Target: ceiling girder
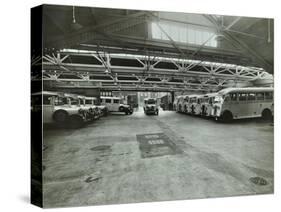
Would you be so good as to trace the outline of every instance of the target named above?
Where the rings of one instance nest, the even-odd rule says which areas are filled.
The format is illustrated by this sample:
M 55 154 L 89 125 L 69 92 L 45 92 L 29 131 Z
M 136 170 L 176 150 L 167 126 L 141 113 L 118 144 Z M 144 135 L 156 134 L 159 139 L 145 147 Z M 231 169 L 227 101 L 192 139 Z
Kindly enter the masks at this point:
M 273 70 L 273 66 L 261 56 L 254 50 L 251 48 L 244 42 L 236 36 L 226 30 L 223 29 L 219 24 L 215 18 L 214 19 L 212 15 L 203 15 L 206 19 L 210 21 L 217 29 L 219 31 L 229 40 L 238 45 L 245 51 L 249 53 L 256 58 L 259 63 L 263 66 L 271 70 Z
M 99 54 L 98 58 L 103 61 L 101 65 L 68 63 L 64 58 L 77 55 L 81 56 L 97 58 L 96 54 L 92 52 L 80 54 L 82 53 L 64 52 L 62 51 L 56 55 L 45 55 L 42 63 L 44 72 L 43 73 L 43 81 L 67 82 L 80 83 L 99 83 L 100 88 L 110 85 L 114 86 L 128 84 L 136 86 L 144 87 L 148 85 L 152 85 L 155 87 L 166 87 L 166 89 L 180 88 L 187 91 L 190 87 L 200 89 L 204 87 L 204 89 L 220 89 L 226 85 L 222 84 L 228 81 L 243 82 L 251 82 L 256 80 L 265 79 L 270 80 L 272 76 L 260 69 L 239 66 L 190 60 L 177 59 L 173 58 L 154 57 L 153 60 L 154 63 L 148 67 L 152 59 L 146 55 L 109 54 L 101 51 L 102 56 Z M 112 65 L 110 61 L 115 58 L 142 61 L 142 67 L 122 66 Z M 176 69 L 165 69 L 155 67 L 161 62 L 167 62 L 175 65 Z M 200 71 L 203 69 L 191 70 L 191 67 L 197 67 L 205 69 L 205 71 Z M 33 76 L 32 79 L 40 80 L 40 77 Z M 120 79 L 117 77 L 125 77 L 129 77 L 126 79 Z M 75 78 L 71 77 L 75 74 Z

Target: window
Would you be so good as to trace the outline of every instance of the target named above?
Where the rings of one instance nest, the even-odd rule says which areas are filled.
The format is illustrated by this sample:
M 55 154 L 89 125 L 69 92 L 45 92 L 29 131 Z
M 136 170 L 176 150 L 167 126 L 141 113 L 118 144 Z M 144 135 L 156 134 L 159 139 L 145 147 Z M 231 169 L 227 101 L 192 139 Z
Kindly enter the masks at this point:
M 264 100 L 264 93 L 256 93 L 256 96 L 257 100 Z
M 273 93 L 271 92 L 266 92 L 265 95 L 265 99 L 268 100 L 272 100 L 273 98 Z
M 249 93 L 248 96 L 248 100 L 251 101 L 255 100 L 256 98 L 256 94 L 254 93 Z
M 111 99 L 105 99 L 105 103 L 111 103 Z
M 60 105 L 64 105 L 64 103 L 63 98 L 59 97 L 56 97 L 54 101 L 54 103 L 56 106 Z
M 69 100 L 68 102 L 68 98 L 64 97 L 62 99 L 63 104 L 68 104 Z
M 209 99 L 206 97 L 205 96 L 202 100 L 203 103 L 208 103 Z
M 221 103 L 222 101 L 222 96 L 218 96 L 214 97 L 214 103 Z
M 92 100 L 85 100 L 85 104 L 90 105 L 92 105 Z
M 119 99 L 115 99 L 114 98 L 113 103 L 118 104 L 119 104 Z
M 81 98 L 79 98 L 79 104 L 82 105 L 84 104 L 84 100 Z
M 71 105 L 78 105 L 79 104 L 79 100 L 77 99 L 75 99 L 71 98 Z
M 231 93 L 230 95 L 231 101 L 237 101 L 237 93 Z
M 196 102 L 196 98 L 194 97 L 190 99 L 190 103 L 195 103 Z
M 156 101 L 153 99 L 149 99 L 147 102 L 147 104 L 156 104 Z
M 224 99 L 225 102 L 227 102 L 231 100 L 231 98 L 229 94 L 227 94 Z
M 239 101 L 246 101 L 247 94 L 245 93 L 240 93 L 238 94 L 239 98 Z
M 49 96 L 45 96 L 44 94 L 43 99 L 43 105 L 50 105 L 51 103 L 51 98 L 53 97 Z
M 178 24 L 161 21 L 161 22 L 156 23 L 152 22 L 151 26 L 152 36 L 153 39 L 167 40 L 168 41 L 170 36 L 173 41 L 181 43 L 187 43 L 196 45 L 200 45 L 205 44 L 205 46 L 216 47 L 217 47 L 216 32 L 209 29 L 208 30 L 205 28 L 197 26 L 193 26 L 182 23 L 178 23 Z

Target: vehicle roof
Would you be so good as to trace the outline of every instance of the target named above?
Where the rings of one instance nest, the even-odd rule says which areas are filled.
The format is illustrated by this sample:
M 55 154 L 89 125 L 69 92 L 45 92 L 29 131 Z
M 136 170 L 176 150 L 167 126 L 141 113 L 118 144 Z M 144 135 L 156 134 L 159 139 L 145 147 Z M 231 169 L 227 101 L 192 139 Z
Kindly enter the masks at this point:
M 80 95 L 76 96 L 79 98 L 86 98 L 86 96 Z
M 67 97 L 78 98 L 78 95 L 77 94 L 65 93 L 64 92 L 64 96 Z
M 157 100 L 157 98 L 146 98 L 143 100 L 151 100 L 149 99 Z
M 197 98 L 202 98 L 207 97 L 203 94 L 201 95 L 197 95 Z
M 116 97 L 104 96 L 99 97 L 102 99 L 123 99 L 120 97 Z
M 243 91 L 248 92 L 254 92 L 269 91 L 273 91 L 273 87 L 247 87 L 243 88 L 226 88 L 219 91 L 218 94 L 222 95 L 225 94 L 232 92 L 239 92 Z
M 98 98 L 95 97 L 85 97 L 86 100 L 94 100 Z
M 213 97 L 218 95 L 218 93 L 208 93 L 203 95 L 205 96 L 203 97 Z
M 178 98 L 176 99 L 183 97 L 183 95 L 179 95 L 175 97 Z
M 177 99 L 183 99 L 187 96 L 190 96 L 188 95 L 181 95 L 177 97 L 179 98 Z
M 189 98 L 197 97 L 201 96 L 198 94 L 193 94 L 188 96 L 190 97 Z

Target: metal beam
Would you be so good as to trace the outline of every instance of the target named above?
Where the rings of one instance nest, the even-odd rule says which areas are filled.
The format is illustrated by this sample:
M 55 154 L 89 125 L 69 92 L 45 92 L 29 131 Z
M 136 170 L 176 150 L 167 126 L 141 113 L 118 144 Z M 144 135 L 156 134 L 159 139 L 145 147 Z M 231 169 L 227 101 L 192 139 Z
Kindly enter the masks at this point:
M 168 45 L 163 43 L 162 46 L 163 44 L 162 50 L 159 50 L 159 47 L 150 46 L 147 44 L 148 49 L 144 50 L 139 49 L 139 50 L 132 48 L 134 47 L 136 48 L 137 46 L 142 47 L 144 46 L 143 41 L 140 41 L 139 44 L 135 44 L 139 42 L 136 42 L 132 47 L 128 46 L 118 47 L 115 45 L 111 47 L 112 46 L 105 45 L 107 46 L 102 46 L 101 49 L 108 52 L 115 53 L 136 54 L 146 54 L 147 52 L 152 55 L 156 56 L 167 57 L 179 58 L 180 54 L 171 52 L 171 49 L 167 46 Z M 236 55 L 231 55 L 226 52 L 223 53 L 223 56 L 217 52 L 219 49 L 212 51 L 214 50 L 211 50 L 207 49 L 202 52 L 197 53 L 197 56 L 194 57 L 194 59 L 203 60 L 201 59 L 216 62 L 221 61 L 221 57 L 223 57 L 224 62 L 229 63 L 244 65 L 254 65 L 253 63 L 251 64 L 250 58 L 247 58 L 241 57 L 241 53 Z M 87 50 L 92 51 L 98 49 L 97 45 L 86 44 L 82 44 L 79 48 L 83 47 L 82 50 Z M 191 51 L 192 48 L 193 47 L 188 47 L 191 48 L 191 49 L 185 51 Z M 121 38 L 128 41 L 130 39 Z
M 103 31 L 107 33 L 114 33 L 119 32 L 126 29 L 133 27 L 139 24 L 145 23 L 145 19 L 143 18 L 131 18 L 133 19 L 129 19 L 126 21 L 121 23 L 117 23 L 109 26 L 110 27 L 103 28 L 102 32 Z
M 193 59 L 196 54 L 202 49 L 203 49 L 204 46 L 215 36 L 217 35 L 214 34 L 212 35 L 203 43 L 191 54 L 190 59 Z
M 94 55 L 94 52 L 84 53 L 76 52 L 69 52 L 61 51 L 61 53 L 53 56 L 44 56 L 47 60 L 43 60 L 44 77 L 44 81 L 83 83 L 99 83 L 102 87 L 111 84 L 114 86 L 117 84 L 126 84 L 144 86 L 152 84 L 157 87 L 160 86 L 168 88 L 181 86 L 181 89 L 185 89 L 186 86 L 195 86 L 200 89 L 203 85 L 209 89 L 217 89 L 223 86 L 219 83 L 214 84 L 208 82 L 219 82 L 229 80 L 242 81 L 247 81 L 249 82 L 264 78 L 270 81 L 270 75 L 261 69 L 251 68 L 240 66 L 230 65 L 219 63 L 212 63 L 204 61 L 196 61 L 171 58 L 156 57 L 152 60 L 156 63 L 147 69 L 147 65 L 150 61 L 150 57 L 143 55 L 109 54 L 102 51 L 103 56 L 98 58 L 104 62 L 100 65 L 67 63 L 60 60 L 60 55 L 65 55 L 74 56 L 76 55 L 88 57 L 87 55 Z M 141 60 L 143 66 L 141 67 L 114 65 L 111 64 L 109 59 L 103 61 L 103 57 L 109 58 L 128 59 L 137 61 Z M 155 64 L 163 61 L 176 65 L 177 69 L 170 69 L 156 68 Z M 182 63 L 191 64 L 187 67 L 180 66 Z M 190 69 L 196 66 L 201 67 L 201 69 L 195 70 Z M 171 79 L 182 79 L 182 81 L 174 81 Z M 111 73 L 106 72 L 109 66 Z M 195 79 L 201 83 L 194 83 Z M 35 76 L 32 80 L 38 80 Z M 125 77 L 125 79 L 119 78 L 117 77 Z M 77 77 L 72 77 L 74 75 Z
M 149 14 L 154 17 L 151 19 L 154 20 L 156 19 L 168 22 L 174 23 L 178 23 L 188 25 L 190 25 L 202 27 L 211 29 L 215 28 L 213 26 L 205 25 L 197 23 L 193 23 L 186 21 L 181 21 L 165 18 L 159 17 L 152 13 Z
M 95 84 L 87 84 L 76 82 L 69 84 L 70 83 L 58 82 L 53 83 L 52 81 L 45 81 L 44 83 L 44 87 L 59 88 L 76 88 L 91 89 L 96 88 L 101 90 L 102 91 L 110 90 L 111 91 L 118 91 L 116 90 L 123 91 L 129 90 L 132 91 L 144 91 L 161 92 L 182 91 L 187 91 L 206 92 L 211 89 L 214 90 L 218 90 L 215 88 L 211 88 L 204 86 L 199 86 L 201 87 L 195 86 L 166 86 L 162 87 L 161 85 L 148 84 L 144 85 L 139 84 L 134 85 L 130 84 L 118 84 L 102 85 L 101 83 Z
M 227 38 L 232 41 L 236 44 L 240 46 L 240 48 L 249 53 L 256 58 L 259 63 L 263 66 L 270 69 L 271 70 L 273 70 L 273 66 L 261 56 L 254 50 L 251 48 L 244 42 L 236 36 L 232 34 L 227 31 L 222 29 L 215 19 L 210 15 L 203 15 L 204 17 L 212 23 L 214 24 L 214 25 L 217 29 L 219 31 Z
M 236 17 L 228 26 L 224 28 L 224 30 L 228 30 L 234 26 L 239 20 L 240 22 L 241 17 Z
M 171 44 L 166 42 L 160 41 L 151 41 L 133 37 L 129 36 L 121 36 L 111 35 L 110 40 L 117 40 L 113 45 L 115 46 L 119 44 L 123 46 L 119 48 L 119 52 L 126 52 L 127 49 L 129 49 L 128 51 L 137 53 L 141 52 L 142 53 L 146 53 L 139 50 L 130 48 L 144 48 L 144 46 L 151 51 L 151 54 L 155 55 L 159 54 L 163 55 L 164 54 L 170 55 L 174 54 L 175 57 L 182 57 L 182 55 L 177 52 L 173 54 L 171 48 L 175 48 Z M 207 60 L 215 60 L 222 55 L 222 49 L 218 49 L 202 47 L 204 48 L 204 52 L 200 53 L 200 56 L 197 52 L 198 57 L 193 57 L 199 59 L 204 58 Z M 223 50 L 223 54 L 224 60 L 230 63 L 240 63 L 242 66 L 241 59 L 241 52 L 236 52 L 225 50 Z M 186 51 L 190 51 L 198 48 L 197 47 L 190 45 L 181 49 L 186 49 Z M 83 46 L 87 46 L 87 48 L 96 49 L 97 45 L 82 44 Z M 243 58 L 243 60 L 248 62 L 249 65 L 250 58 Z M 109 51 L 113 51 L 118 52 L 118 49 L 106 49 Z M 101 44 L 104 41 L 97 41 Z M 159 48 L 163 49 L 163 52 L 160 51 Z M 107 41 L 104 42 L 108 45 Z
M 160 49 L 161 48 L 171 48 L 172 46 L 175 47 L 170 43 L 172 42 L 157 40 L 143 40 L 142 38 L 138 37 L 131 36 L 127 35 L 120 35 L 108 34 L 109 36 L 121 39 L 123 41 L 125 41 L 133 43 L 145 45 L 156 46 Z M 241 51 L 235 50 L 237 51 L 227 49 L 219 48 L 221 47 L 215 48 L 210 47 L 204 46 L 203 45 L 204 51 L 212 53 L 220 53 L 232 55 L 238 55 L 238 53 L 241 57 Z M 185 50 L 186 51 L 188 50 L 193 51 L 197 49 L 198 47 L 198 45 L 194 45 L 190 44 L 187 46 L 181 46 L 181 51 Z
M 226 30 L 233 33 L 235 33 L 245 36 L 258 39 L 265 40 L 268 38 L 263 37 L 248 33 L 243 32 L 230 29 Z
M 169 35 L 161 26 L 159 23 L 160 22 L 156 22 L 156 23 L 159 28 L 168 38 L 173 46 L 180 52 L 181 56 L 187 58 L 187 56 L 176 43 Z

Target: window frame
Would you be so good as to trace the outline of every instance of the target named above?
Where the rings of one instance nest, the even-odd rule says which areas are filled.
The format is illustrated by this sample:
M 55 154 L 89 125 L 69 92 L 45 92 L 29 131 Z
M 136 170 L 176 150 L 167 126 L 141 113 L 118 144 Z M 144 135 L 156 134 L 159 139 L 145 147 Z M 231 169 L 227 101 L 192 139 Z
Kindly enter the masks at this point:
M 207 29 L 197 26 L 188 26 L 185 24 L 181 23 L 175 24 L 165 21 L 161 21 L 157 23 L 152 21 L 148 27 L 149 29 L 149 34 L 152 40 L 154 40 L 169 41 L 169 37 L 173 39 L 176 43 L 182 44 L 186 44 L 198 46 L 205 44 L 205 46 L 212 48 L 217 48 L 219 44 L 217 40 L 215 39 L 217 34 L 217 32 L 213 30 Z M 163 31 L 159 28 L 162 27 Z M 159 23 L 160 27 L 158 25 Z M 166 34 L 167 32 L 168 36 Z
M 265 92 L 257 92 L 256 95 L 256 100 L 259 101 L 264 101 L 265 99 Z M 262 97 L 262 99 L 258 99 L 258 94 L 262 94 L 263 99 Z
M 52 102 L 53 96 L 49 95 L 43 95 L 42 101 L 42 105 L 47 105 L 52 105 Z M 49 103 L 47 104 L 46 103 L 46 101 L 44 100 L 48 99 Z
M 105 99 L 105 103 L 112 104 L 112 99 Z
M 246 102 L 247 100 L 247 93 L 245 92 L 239 92 L 238 95 L 238 101 L 241 102 Z M 241 100 L 241 95 L 245 95 L 245 99 Z
M 273 100 L 273 92 L 269 92 L 268 91 L 264 92 L 264 100 Z M 269 97 L 268 99 L 266 94 L 271 94 L 269 95 L 270 99 Z
M 256 93 L 254 92 L 251 92 L 247 93 L 247 101 L 256 101 Z M 250 94 L 254 94 L 254 99 L 249 99 L 250 95 Z
M 120 99 L 113 99 L 113 104 L 120 104 Z M 116 103 L 116 101 L 117 101 L 117 102 Z

